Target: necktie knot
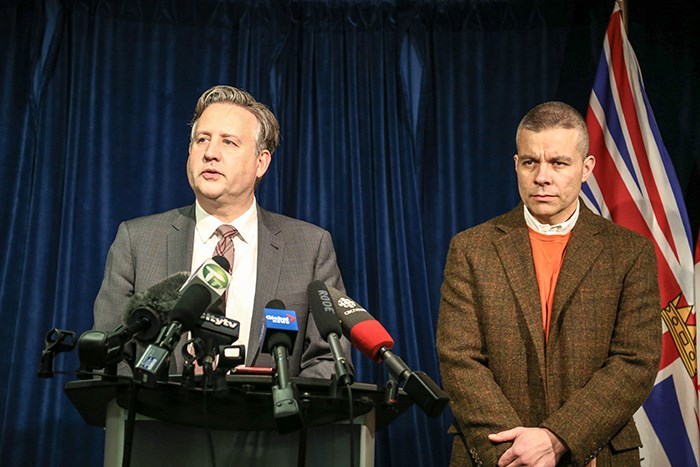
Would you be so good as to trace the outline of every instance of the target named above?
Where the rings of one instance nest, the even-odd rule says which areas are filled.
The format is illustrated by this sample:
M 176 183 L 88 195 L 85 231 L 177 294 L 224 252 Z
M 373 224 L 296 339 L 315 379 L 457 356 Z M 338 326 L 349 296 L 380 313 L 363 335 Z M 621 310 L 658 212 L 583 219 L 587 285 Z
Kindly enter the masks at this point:
M 223 224 L 217 228 L 216 232 L 221 235 L 222 239 L 227 239 L 236 235 L 239 232 L 233 226 L 225 224 Z

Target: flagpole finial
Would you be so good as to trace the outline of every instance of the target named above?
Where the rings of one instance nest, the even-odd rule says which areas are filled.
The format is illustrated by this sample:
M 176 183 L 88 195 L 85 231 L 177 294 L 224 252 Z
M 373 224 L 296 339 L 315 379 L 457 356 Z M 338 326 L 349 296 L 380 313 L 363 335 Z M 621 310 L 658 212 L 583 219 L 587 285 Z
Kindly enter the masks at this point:
M 621 11 L 622 23 L 626 34 L 628 31 L 628 19 L 627 2 L 624 0 L 616 0 L 617 4 L 618 4 Z

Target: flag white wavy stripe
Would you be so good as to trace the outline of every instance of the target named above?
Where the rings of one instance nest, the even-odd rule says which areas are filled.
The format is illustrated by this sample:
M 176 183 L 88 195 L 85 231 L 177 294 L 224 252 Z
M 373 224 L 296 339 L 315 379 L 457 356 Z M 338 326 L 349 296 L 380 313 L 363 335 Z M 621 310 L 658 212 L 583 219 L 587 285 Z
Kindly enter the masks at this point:
M 594 89 L 589 104 L 604 132 L 605 144 L 622 179 L 630 195 L 637 205 L 644 219 L 689 304 L 694 303 L 693 276 L 692 270 L 693 258 L 682 220 L 675 204 L 670 210 L 667 205 L 669 200 L 676 200 L 663 166 L 656 142 L 646 124 L 640 124 L 647 153 L 661 199 L 665 200 L 663 208 L 666 214 L 678 255 L 678 259 L 660 227 L 655 215 L 642 177 L 626 123 L 623 112 L 612 66 L 608 39 L 606 35 L 603 45 L 608 71 L 609 84 L 616 112 L 618 116 L 624 141 L 630 155 L 636 178 L 640 183 L 636 184 L 618 150 L 617 145 L 609 131 L 604 112 Z M 636 59 L 629 43 L 623 31 L 622 36 L 626 60 L 632 60 L 634 71 L 630 72 L 630 62 L 628 61 L 626 72 L 633 89 L 637 111 L 639 116 L 647 117 L 646 108 L 639 109 L 639 101 L 644 102 L 644 96 L 639 86 L 640 82 L 633 77 L 639 77 L 639 70 Z M 676 214 L 669 217 L 669 211 Z
M 656 436 L 644 436 L 644 433 L 655 433 L 651 424 L 643 407 L 640 407 L 634 415 L 634 420 L 637 425 L 639 433 L 642 438 L 642 446 L 640 449 L 640 467 L 671 467 L 670 462 L 660 441 Z
M 652 121 L 653 116 L 648 115 L 646 106 L 647 100 L 643 88 L 643 80 L 636 56 L 627 38 L 624 28 L 621 28 L 627 75 L 632 88 L 633 100 L 638 118 L 638 122 L 655 185 L 663 202 L 663 206 L 681 267 L 683 280 L 677 279 L 686 299 L 690 304 L 694 304 L 695 293 L 692 287 L 694 263 L 691 239 L 688 238 L 684 220 L 676 203 L 675 195 L 660 153 L 658 143 L 647 122 Z M 639 173 L 639 168 L 635 164 L 635 170 Z M 628 140 L 627 145 L 631 147 Z
M 644 220 L 652 234 L 664 258 L 686 297 L 692 298 L 692 275 L 688 275 L 676 257 L 661 228 L 657 221 L 648 197 L 639 190 L 639 186 L 632 177 L 618 150 L 615 142 L 606 124 L 606 118 L 597 96 L 593 92 L 591 96 L 590 107 L 603 129 L 605 145 L 608 150 L 626 188 L 637 205 Z M 618 115 L 620 110 L 617 92 L 613 89 Z M 623 132 L 627 131 L 622 121 Z M 631 148 L 628 144 L 628 150 L 634 155 Z
M 583 199 L 585 203 L 592 211 L 605 218 L 611 221 L 611 215 L 603 197 L 602 193 L 595 177 L 591 175 L 586 183 L 592 194 L 597 204 L 597 205 L 591 200 L 585 192 L 581 191 L 580 195 Z

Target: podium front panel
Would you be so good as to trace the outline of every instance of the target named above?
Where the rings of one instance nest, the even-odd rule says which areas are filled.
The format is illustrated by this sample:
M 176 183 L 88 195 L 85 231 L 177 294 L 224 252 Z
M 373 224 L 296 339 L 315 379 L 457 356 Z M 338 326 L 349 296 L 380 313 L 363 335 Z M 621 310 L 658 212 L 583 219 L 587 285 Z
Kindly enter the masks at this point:
M 304 450 L 305 467 L 350 466 L 351 432 L 353 437 L 354 467 L 374 467 L 374 446 L 375 438 L 373 413 L 369 412 L 351 424 L 342 422 L 315 426 L 308 428 L 304 447 L 300 445 L 301 431 L 282 435 L 274 431 L 242 431 L 210 430 L 217 466 L 256 467 L 294 467 L 299 465 L 300 448 Z M 206 429 L 197 427 L 178 425 L 138 415 L 135 422 L 130 463 L 131 467 L 150 467 L 154 465 L 167 465 L 171 467 L 184 467 L 213 465 Z M 104 467 L 118 467 L 123 466 L 124 434 L 127 412 L 114 401 L 108 405 L 107 416 Z

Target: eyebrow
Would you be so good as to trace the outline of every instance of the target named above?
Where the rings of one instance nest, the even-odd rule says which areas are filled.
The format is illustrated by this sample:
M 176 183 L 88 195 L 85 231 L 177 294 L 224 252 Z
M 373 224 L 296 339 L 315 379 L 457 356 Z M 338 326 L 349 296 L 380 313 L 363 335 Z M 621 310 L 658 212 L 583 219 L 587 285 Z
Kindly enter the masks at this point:
M 223 138 L 230 138 L 235 140 L 240 143 L 241 142 L 242 142 L 241 138 L 237 135 L 232 133 L 218 133 L 219 136 Z M 195 133 L 195 137 L 202 136 L 200 135 L 212 136 L 213 132 L 206 130 L 202 130 Z
M 570 156 L 566 154 L 560 154 L 548 159 L 553 162 L 562 161 L 567 162 L 572 160 L 574 159 Z

